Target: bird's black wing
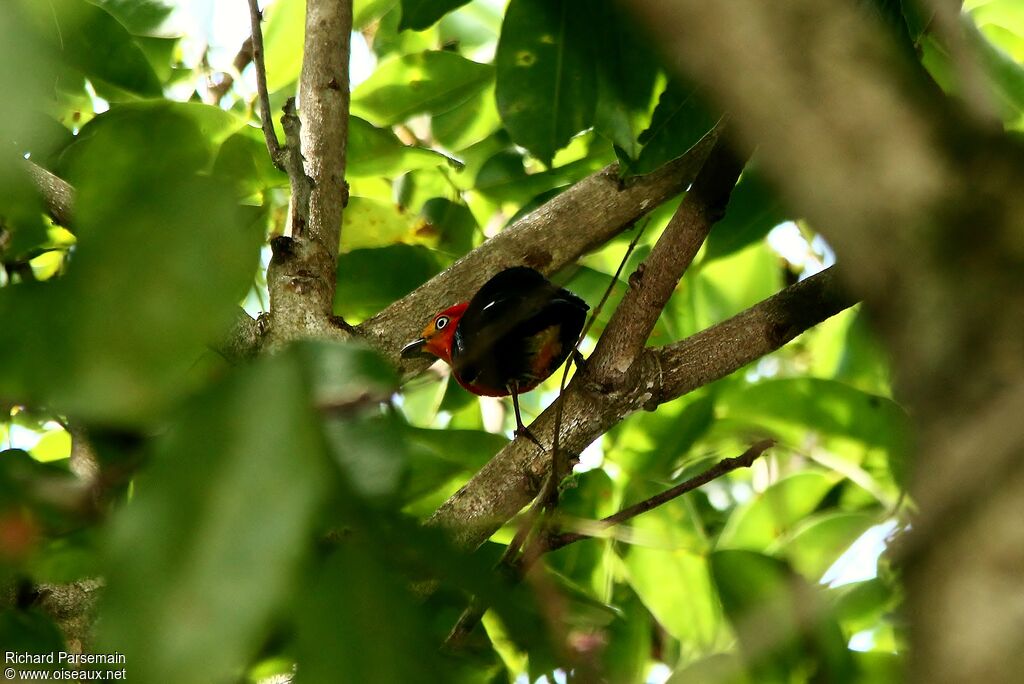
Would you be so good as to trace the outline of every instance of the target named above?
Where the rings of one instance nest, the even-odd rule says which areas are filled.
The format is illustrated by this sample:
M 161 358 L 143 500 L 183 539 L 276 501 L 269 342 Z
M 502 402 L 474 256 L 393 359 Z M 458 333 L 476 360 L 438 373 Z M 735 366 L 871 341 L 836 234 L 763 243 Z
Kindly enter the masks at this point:
M 503 378 L 513 378 L 524 374 L 529 360 L 519 348 L 522 339 L 550 325 L 568 323 L 567 337 L 572 336 L 572 344 L 579 332 L 588 307 L 582 299 L 550 282 L 540 273 L 528 267 L 513 267 L 500 272 L 488 281 L 472 298 L 456 329 L 451 363 L 458 375 L 471 382 L 477 381 L 493 385 Z

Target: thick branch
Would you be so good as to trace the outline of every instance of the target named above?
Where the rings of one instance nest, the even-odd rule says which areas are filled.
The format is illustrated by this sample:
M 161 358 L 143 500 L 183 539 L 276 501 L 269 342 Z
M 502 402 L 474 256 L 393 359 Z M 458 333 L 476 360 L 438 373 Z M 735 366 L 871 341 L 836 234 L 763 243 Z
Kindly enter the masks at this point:
M 608 385 L 621 381 L 643 349 L 650 334 L 679 281 L 702 245 L 714 223 L 724 214 L 729 197 L 743 167 L 743 162 L 729 148 L 725 140 L 720 138 L 712 150 L 695 182 L 648 256 L 629 279 L 630 287 L 616 310 L 589 361 L 588 372 L 594 380 Z
M 467 300 L 496 271 L 515 265 L 528 265 L 548 274 L 555 272 L 608 241 L 638 219 L 683 190 L 692 182 L 714 143 L 714 136 L 710 136 L 685 156 L 648 175 L 623 183 L 618 179 L 618 167 L 614 164 L 580 181 L 458 261 L 450 268 L 357 328 L 368 341 L 397 364 L 402 363 L 397 352 L 403 344 L 418 334 L 429 315 L 459 301 Z M 422 370 L 424 363 L 406 362 L 403 367 L 409 370 Z
M 578 453 L 629 414 L 668 401 L 729 374 L 785 344 L 805 330 L 855 303 L 841 291 L 833 267 L 797 284 L 735 316 L 684 341 L 643 353 L 631 386 L 607 391 L 588 382 L 584 376 L 575 378 L 560 401 L 565 401 L 561 441 L 568 453 Z M 456 542 L 469 548 L 478 545 L 532 500 L 551 462 L 547 455 L 526 440 L 516 440 L 509 444 L 464 486 L 437 510 L 428 523 L 449 528 Z M 550 443 L 553 430 L 555 409 L 552 405 L 529 428 L 541 440 Z
M 43 199 L 49 214 L 55 222 L 69 229 L 73 223 L 73 209 L 75 192 L 73 187 L 65 181 L 29 160 L 25 160 L 25 166 Z

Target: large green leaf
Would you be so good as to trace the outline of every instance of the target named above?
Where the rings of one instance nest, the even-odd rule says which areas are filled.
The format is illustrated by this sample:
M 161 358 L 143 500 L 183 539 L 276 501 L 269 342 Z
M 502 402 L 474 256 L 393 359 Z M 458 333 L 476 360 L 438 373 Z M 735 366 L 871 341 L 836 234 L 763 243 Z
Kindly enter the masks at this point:
M 720 406 L 728 417 L 768 427 L 797 444 L 809 429 L 821 434 L 837 436 L 853 440 L 870 447 L 880 447 L 890 454 L 902 454 L 906 449 L 909 426 L 908 417 L 900 406 L 888 398 L 870 394 L 833 380 L 803 377 L 768 380 L 745 387 L 720 398 Z
M 711 555 L 710 565 L 722 606 L 736 632 L 753 680 L 762 683 L 805 681 L 851 682 L 857 680 L 854 664 L 838 626 L 825 612 L 818 591 L 792 572 L 783 562 L 750 551 L 717 551 Z
M 67 176 L 77 187 L 76 224 L 79 239 L 66 277 L 50 282 L 0 290 L 0 315 L 9 324 L 0 328 L 0 356 L 18 360 L 0 379 L 4 394 L 89 418 L 125 422 L 149 418 L 188 388 L 188 372 L 207 344 L 218 340 L 233 319 L 236 303 L 250 285 L 263 232 L 250 224 L 223 183 L 196 173 L 207 160 L 208 146 L 196 124 L 173 109 L 155 108 L 142 116 L 124 118 L 115 126 L 97 126 L 93 134 L 76 143 L 66 166 Z
M 350 320 L 365 319 L 424 283 L 442 270 L 442 262 L 436 253 L 424 247 L 400 244 L 383 247 L 353 250 L 339 257 L 337 289 L 334 312 Z M 431 315 L 437 312 L 424 312 L 424 320 Z
M 156 35 L 157 31 L 174 10 L 173 6 L 163 0 L 89 0 L 94 4 L 100 6 L 112 15 L 134 35 L 141 36 Z
M 393 178 L 412 170 L 453 163 L 451 159 L 440 153 L 426 148 L 402 143 L 392 131 L 387 129 L 377 128 L 363 119 L 353 116 L 349 120 L 346 173 L 352 176 L 385 176 Z
M 865 531 L 878 522 L 878 516 L 860 512 L 844 512 L 834 511 L 812 516 L 798 523 L 786 539 L 780 540 L 776 554 L 789 560 L 792 567 L 810 581 L 817 582 L 832 565 Z
M 103 91 L 103 86 L 107 85 L 132 94 L 152 97 L 162 95 L 161 84 L 140 46 L 124 26 L 104 9 L 83 0 L 50 0 L 45 3 L 27 3 L 21 0 L 23 4 L 29 5 L 34 13 L 38 29 L 52 46 L 53 54 L 60 56 L 66 66 L 83 74 L 109 99 L 118 95 Z
M 449 51 L 426 51 L 394 58 L 382 63 L 369 78 L 357 87 L 352 94 L 352 113 L 380 126 L 401 123 L 413 115 L 422 113 L 437 114 L 448 111 L 467 99 L 484 87 L 492 77 L 492 66 L 475 62 Z
M 572 136 L 592 125 L 596 100 L 597 75 L 592 54 L 593 44 L 584 32 L 583 5 L 569 0 L 512 0 L 507 9 L 495 59 L 497 78 L 496 94 L 499 113 L 513 140 L 549 166 L 556 151 L 568 144 Z
M 588 10 L 593 24 L 593 40 L 601 48 L 595 51 L 598 79 L 598 96 L 594 121 L 596 130 L 623 151 L 628 158 L 637 159 L 642 148 L 638 138 L 650 120 L 654 89 L 658 74 L 657 59 L 648 35 L 637 27 L 633 19 L 625 10 L 606 0 L 599 0 Z
M 268 633 L 270 619 L 297 582 L 299 568 L 310 550 L 315 514 L 324 500 L 331 470 L 315 415 L 310 404 L 308 374 L 297 354 L 284 353 L 237 372 L 222 384 L 197 397 L 157 443 L 151 468 L 137 480 L 132 501 L 115 520 L 107 568 L 107 582 L 100 623 L 100 642 L 106 650 L 126 653 L 134 682 L 165 682 L 223 681 L 236 675 Z
M 306 0 L 276 0 L 265 12 L 264 41 L 267 82 L 268 92 L 273 93 L 295 82 L 301 70 L 304 38 Z
M 791 474 L 774 483 L 763 492 L 733 512 L 717 543 L 718 549 L 746 549 L 760 551 L 767 550 L 778 537 L 817 508 L 819 504 L 832 487 L 838 482 L 839 478 L 833 474 L 814 470 L 806 470 Z
M 636 174 L 641 175 L 652 172 L 666 163 L 683 155 L 713 129 L 721 117 L 720 113 L 710 109 L 695 86 L 678 81 L 671 81 L 664 90 L 654 111 L 649 126 L 638 138 L 643 148 L 635 162 L 626 161 L 625 170 L 631 175 Z
M 786 219 L 786 215 L 777 196 L 760 177 L 748 170 L 743 175 L 731 194 L 725 216 L 716 223 L 707 240 L 705 250 L 705 259 L 710 260 L 731 254 L 756 241 L 763 239 L 771 229 Z
M 680 498 L 639 516 L 630 526 L 636 543 L 625 550 L 624 557 L 629 583 L 650 612 L 671 635 L 680 641 L 680 646 L 686 657 L 694 657 L 713 652 L 727 643 L 720 607 L 715 600 L 707 559 L 707 544 L 696 526 L 685 498 Z M 634 497 L 638 499 L 655 492 L 645 487 Z
M 449 12 L 468 3 L 471 0 L 401 0 L 402 13 L 399 30 L 410 29 L 419 31 L 428 28 Z

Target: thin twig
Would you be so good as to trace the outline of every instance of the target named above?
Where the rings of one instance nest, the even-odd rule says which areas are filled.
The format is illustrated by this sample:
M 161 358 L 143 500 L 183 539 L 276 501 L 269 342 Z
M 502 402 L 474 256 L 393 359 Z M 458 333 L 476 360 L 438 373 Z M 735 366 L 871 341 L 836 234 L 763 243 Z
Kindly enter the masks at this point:
M 553 535 L 546 540 L 543 549 L 543 553 L 553 551 L 580 540 L 597 536 L 599 531 L 618 525 L 666 503 L 684 494 L 700 487 L 734 470 L 744 467 L 748 467 L 768 449 L 776 444 L 774 439 L 765 439 L 754 444 L 738 457 L 724 459 L 700 474 L 654 496 L 630 506 L 600 520 L 593 533 L 572 532 Z
M 243 42 L 235 56 L 232 63 L 232 67 L 236 73 L 241 74 L 253 59 L 253 39 L 250 35 Z M 221 81 L 209 87 L 208 91 L 213 104 L 219 104 L 224 97 L 231 88 L 234 82 L 235 77 L 233 73 L 229 72 L 222 72 L 222 77 Z
M 264 56 L 264 46 L 261 26 L 262 14 L 258 6 L 258 0 L 248 0 L 252 34 L 252 56 L 255 68 L 257 84 L 257 96 L 260 110 L 261 126 L 271 158 L 276 167 L 283 171 L 286 171 L 282 150 L 274 130 L 267 84 Z

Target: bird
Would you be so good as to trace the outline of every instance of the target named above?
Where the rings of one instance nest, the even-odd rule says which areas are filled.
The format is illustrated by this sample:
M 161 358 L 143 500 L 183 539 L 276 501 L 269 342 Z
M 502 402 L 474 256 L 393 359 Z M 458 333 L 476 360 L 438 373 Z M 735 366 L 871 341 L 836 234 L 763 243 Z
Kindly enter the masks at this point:
M 511 396 L 516 420 L 516 436 L 524 435 L 540 447 L 539 441 L 524 427 L 519 407 L 518 395 L 531 390 L 546 379 L 572 355 L 578 364 L 582 362 L 576 347 L 590 307 L 583 299 L 550 281 L 535 269 L 516 265 L 498 272 L 479 289 L 470 300 L 450 306 L 432 317 L 418 338 L 401 348 L 401 358 L 437 357 L 448 363 L 456 380 L 463 388 L 476 395 L 498 397 Z

